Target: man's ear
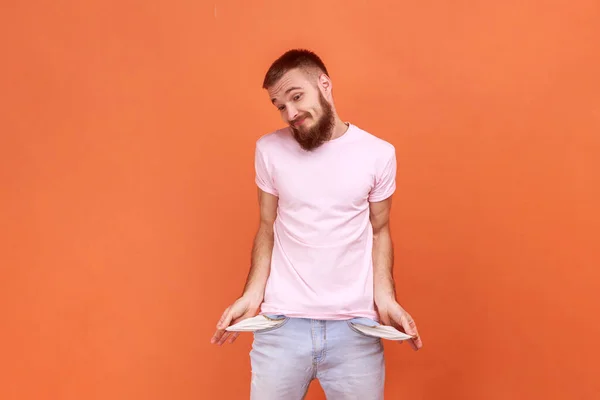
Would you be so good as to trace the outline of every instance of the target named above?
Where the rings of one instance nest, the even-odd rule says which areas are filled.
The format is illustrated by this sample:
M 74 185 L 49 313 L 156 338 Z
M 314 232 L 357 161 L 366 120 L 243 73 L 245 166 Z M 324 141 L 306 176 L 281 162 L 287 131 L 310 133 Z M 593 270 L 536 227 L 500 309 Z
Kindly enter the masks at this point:
M 326 74 L 322 73 L 319 77 L 319 85 L 323 91 L 325 96 L 328 100 L 331 100 L 332 92 L 332 82 L 331 80 Z

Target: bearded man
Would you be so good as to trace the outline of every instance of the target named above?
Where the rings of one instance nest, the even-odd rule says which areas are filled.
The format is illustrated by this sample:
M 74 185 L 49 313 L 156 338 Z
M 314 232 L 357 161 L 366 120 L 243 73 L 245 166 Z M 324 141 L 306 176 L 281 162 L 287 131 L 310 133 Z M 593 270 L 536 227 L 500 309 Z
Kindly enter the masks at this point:
M 393 250 L 389 219 L 392 195 L 396 188 L 396 156 L 394 146 L 338 116 L 333 100 L 332 81 L 322 60 L 312 51 L 291 49 L 274 62 L 267 71 L 263 86 L 287 127 L 259 137 L 256 143 L 255 165 L 260 221 L 254 241 L 251 266 L 242 296 L 227 308 L 218 323 L 212 342 L 220 345 L 226 342 L 233 343 L 240 333 L 225 330 L 232 325 L 258 315 L 273 323 L 271 327 L 256 330 L 250 356 L 252 370 L 251 399 L 262 400 L 278 399 L 303 400 L 312 379 L 318 379 L 328 399 L 383 399 L 385 368 L 381 337 L 366 334 L 356 327 L 393 326 L 411 336 L 409 342 L 415 350 L 422 346 L 414 321 L 396 300 L 392 270 Z

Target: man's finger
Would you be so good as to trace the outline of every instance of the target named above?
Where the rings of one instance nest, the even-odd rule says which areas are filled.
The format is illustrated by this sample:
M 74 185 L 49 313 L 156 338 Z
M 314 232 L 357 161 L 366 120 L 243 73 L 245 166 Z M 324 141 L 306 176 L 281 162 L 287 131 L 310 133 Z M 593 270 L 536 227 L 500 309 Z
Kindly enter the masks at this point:
M 421 339 L 418 335 L 417 337 L 411 340 L 411 343 L 413 343 L 415 347 L 415 350 L 417 350 L 423 347 L 423 344 Z
M 214 334 L 212 338 L 211 339 L 211 343 L 214 344 L 220 342 L 223 336 L 226 331 L 224 330 L 218 329 Z
M 235 332 L 230 336 L 229 343 L 231 344 L 235 343 L 234 342 L 240 334 L 240 332 Z
M 410 339 L 409 341 L 408 339 L 409 344 L 412 349 L 416 351 L 418 350 L 418 346 L 415 343 L 414 339 Z
M 212 338 L 211 339 L 212 344 L 221 342 L 221 340 L 225 332 L 225 328 L 229 325 L 231 317 L 230 311 L 231 307 L 230 305 L 224 312 L 219 320 L 217 324 L 217 329 Z
M 417 336 L 418 334 L 416 327 L 416 325 L 412 319 L 408 314 L 404 314 L 401 320 L 401 323 L 404 330 L 406 334 L 413 336 Z
M 211 344 L 213 344 L 217 343 L 221 336 L 222 332 L 223 331 L 216 330 L 211 339 Z
M 231 334 L 231 332 L 225 332 L 221 338 L 220 339 L 218 343 L 219 346 L 223 345 L 227 340 Z
M 220 319 L 217 325 L 217 329 L 225 329 L 229 324 L 231 319 L 231 315 L 230 310 L 231 312 L 231 306 L 225 310 Z
M 416 351 L 423 347 L 422 340 L 417 336 L 416 338 L 409 340 L 409 343 L 412 348 Z
M 410 345 L 415 351 L 420 349 L 423 345 L 422 346 L 422 341 L 417 330 L 416 325 L 412 319 L 410 319 L 407 324 L 412 333 L 408 333 L 414 337 L 408 341 Z

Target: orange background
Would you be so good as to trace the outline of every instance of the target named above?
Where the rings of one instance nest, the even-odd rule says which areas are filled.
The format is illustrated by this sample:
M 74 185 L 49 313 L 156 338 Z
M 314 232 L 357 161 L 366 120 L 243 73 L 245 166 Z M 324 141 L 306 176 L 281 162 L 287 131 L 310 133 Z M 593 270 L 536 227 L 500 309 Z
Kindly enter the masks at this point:
M 234 346 L 219 348 L 208 343 L 221 312 L 242 290 L 257 222 L 253 164 L 254 142 L 259 136 L 283 125 L 260 85 L 270 63 L 289 47 L 310 47 L 323 57 L 332 75 L 336 103 L 342 117 L 396 145 L 398 157 L 398 187 L 392 218 L 397 257 L 396 274 L 400 301 L 416 319 L 426 346 L 416 354 L 406 345 L 387 344 L 387 399 L 600 399 L 598 323 L 600 196 L 600 6 L 597 0 L 452 2 L 448 1 L 259 1 L 99 1 L 3 2 L 0 29 L 2 43 L 0 164 L 1 168 L 0 399 L 144 399 L 248 399 L 250 335 L 243 335 Z M 308 399 L 325 398 L 314 384 Z

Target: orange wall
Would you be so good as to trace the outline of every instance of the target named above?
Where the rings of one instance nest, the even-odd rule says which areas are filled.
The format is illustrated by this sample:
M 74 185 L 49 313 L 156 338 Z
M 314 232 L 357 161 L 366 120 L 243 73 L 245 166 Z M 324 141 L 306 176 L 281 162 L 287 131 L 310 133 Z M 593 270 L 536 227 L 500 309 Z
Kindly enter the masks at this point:
M 398 188 L 392 220 L 397 253 L 396 277 L 401 300 L 418 322 L 426 346 L 416 354 L 405 345 L 387 344 L 387 399 L 600 399 L 598 368 L 600 324 L 598 320 L 600 197 L 600 7 L 597 0 L 538 2 L 361 1 L 245 2 L 96 1 L 4 2 L 0 27 L 2 33 L 0 170 L 1 176 L 0 399 L 159 400 L 165 399 L 248 399 L 250 335 L 243 335 L 234 346 L 214 347 L 209 342 L 219 314 L 242 291 L 257 216 L 253 166 L 254 141 L 282 124 L 260 85 L 268 63 L 290 47 L 302 46 L 316 50 L 330 67 L 341 117 L 394 143 L 398 152 Z M 315 385 L 308 399 L 325 398 Z

